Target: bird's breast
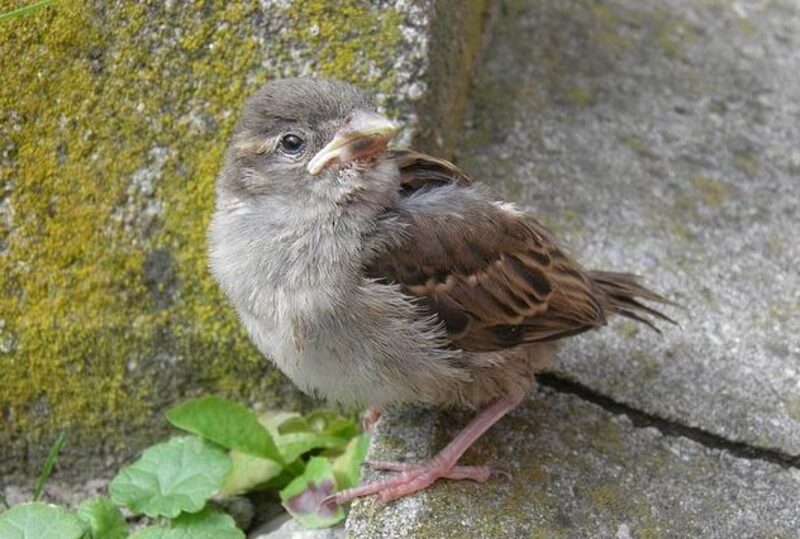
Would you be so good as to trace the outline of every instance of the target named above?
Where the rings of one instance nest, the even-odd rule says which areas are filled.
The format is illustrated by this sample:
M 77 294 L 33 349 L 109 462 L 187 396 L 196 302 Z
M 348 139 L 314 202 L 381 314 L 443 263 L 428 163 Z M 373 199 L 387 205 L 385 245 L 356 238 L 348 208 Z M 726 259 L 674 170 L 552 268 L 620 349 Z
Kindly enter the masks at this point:
M 263 313 L 259 316 L 252 313 L 242 313 L 241 318 L 252 340 L 263 354 L 269 359 L 304 392 L 346 404 L 368 404 L 377 400 L 375 380 L 370 380 L 369 367 L 374 361 L 375 357 L 368 357 L 362 347 L 354 346 L 352 336 L 344 320 L 339 325 L 329 315 L 328 320 L 322 320 L 319 311 L 311 317 L 303 316 L 302 311 L 293 308 L 281 307 L 279 300 L 272 314 Z M 286 316 L 278 316 L 279 311 Z

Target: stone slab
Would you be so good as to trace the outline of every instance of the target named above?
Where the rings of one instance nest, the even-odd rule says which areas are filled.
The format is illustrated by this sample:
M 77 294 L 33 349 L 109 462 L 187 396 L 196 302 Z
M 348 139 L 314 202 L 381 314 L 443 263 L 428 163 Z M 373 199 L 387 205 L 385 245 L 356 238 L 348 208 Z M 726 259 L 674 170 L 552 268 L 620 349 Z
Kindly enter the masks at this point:
M 520 202 L 557 232 L 586 267 L 640 273 L 651 286 L 682 304 L 685 310 L 667 308 L 681 326 L 662 325 L 663 336 L 628 321 L 616 321 L 607 329 L 568 340 L 556 361 L 558 374 L 636 408 L 734 440 L 796 456 L 800 454 L 800 192 L 800 6 L 793 2 L 601 1 L 540 2 L 528 1 L 505 2 L 473 94 L 473 111 L 460 152 L 460 165 L 509 199 Z

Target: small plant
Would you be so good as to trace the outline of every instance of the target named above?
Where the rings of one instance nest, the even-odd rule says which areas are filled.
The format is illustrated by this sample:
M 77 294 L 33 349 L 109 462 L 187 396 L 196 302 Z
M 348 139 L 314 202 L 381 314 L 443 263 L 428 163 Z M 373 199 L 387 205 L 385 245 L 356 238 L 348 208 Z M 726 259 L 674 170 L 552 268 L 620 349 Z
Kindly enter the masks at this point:
M 0 22 L 6 19 L 10 19 L 23 16 L 33 12 L 41 8 L 58 2 L 60 0 L 41 0 L 34 2 L 12 10 L 0 13 Z
M 288 512 L 307 528 L 329 527 L 345 518 L 343 508 L 321 505 L 323 499 L 336 491 L 357 485 L 368 445 L 368 435 L 358 433 L 357 422 L 329 410 L 317 410 L 306 415 L 284 412 L 269 412 L 258 416 L 243 406 L 219 397 L 209 396 L 180 404 L 167 412 L 167 419 L 176 427 L 191 434 L 175 437 L 146 449 L 137 461 L 123 468 L 109 484 L 110 497 L 99 497 L 86 501 L 74 512 L 38 501 L 65 437 L 62 433 L 52 448 L 35 488 L 34 501 L 11 508 L 0 514 L 0 537 L 28 537 L 62 539 L 186 539 L 191 538 L 242 539 L 246 536 L 236 525 L 232 517 L 210 505 L 210 501 L 260 490 L 275 490 Z M 151 518 L 153 524 L 130 535 L 120 507 Z

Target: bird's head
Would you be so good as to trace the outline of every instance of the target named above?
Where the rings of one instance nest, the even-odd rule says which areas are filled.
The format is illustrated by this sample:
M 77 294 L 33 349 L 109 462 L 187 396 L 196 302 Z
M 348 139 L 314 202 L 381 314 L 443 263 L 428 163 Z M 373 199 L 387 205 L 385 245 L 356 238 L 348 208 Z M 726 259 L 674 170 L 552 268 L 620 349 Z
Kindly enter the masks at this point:
M 221 190 L 227 194 L 242 198 L 276 195 L 302 200 L 322 199 L 337 202 L 351 199 L 357 194 L 369 190 L 386 155 L 386 147 L 397 129 L 395 124 L 376 112 L 373 99 L 369 94 L 347 83 L 327 79 L 298 78 L 278 80 L 268 83 L 248 101 L 233 134 L 219 183 Z

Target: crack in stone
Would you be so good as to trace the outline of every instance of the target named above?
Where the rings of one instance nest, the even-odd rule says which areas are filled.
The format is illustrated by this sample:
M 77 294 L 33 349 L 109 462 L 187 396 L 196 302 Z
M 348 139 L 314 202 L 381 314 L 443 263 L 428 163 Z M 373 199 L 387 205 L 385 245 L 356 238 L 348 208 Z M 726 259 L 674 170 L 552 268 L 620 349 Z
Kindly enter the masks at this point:
M 730 440 L 697 427 L 689 426 L 645 412 L 602 394 L 576 381 L 549 372 L 537 374 L 536 379 L 539 385 L 549 388 L 558 393 L 572 395 L 594 404 L 615 415 L 626 415 L 636 428 L 653 427 L 665 436 L 684 437 L 708 448 L 725 451 L 736 457 L 753 460 L 759 460 L 778 465 L 784 468 L 800 469 L 800 455 L 792 455 L 775 448 L 754 446 L 743 442 Z

